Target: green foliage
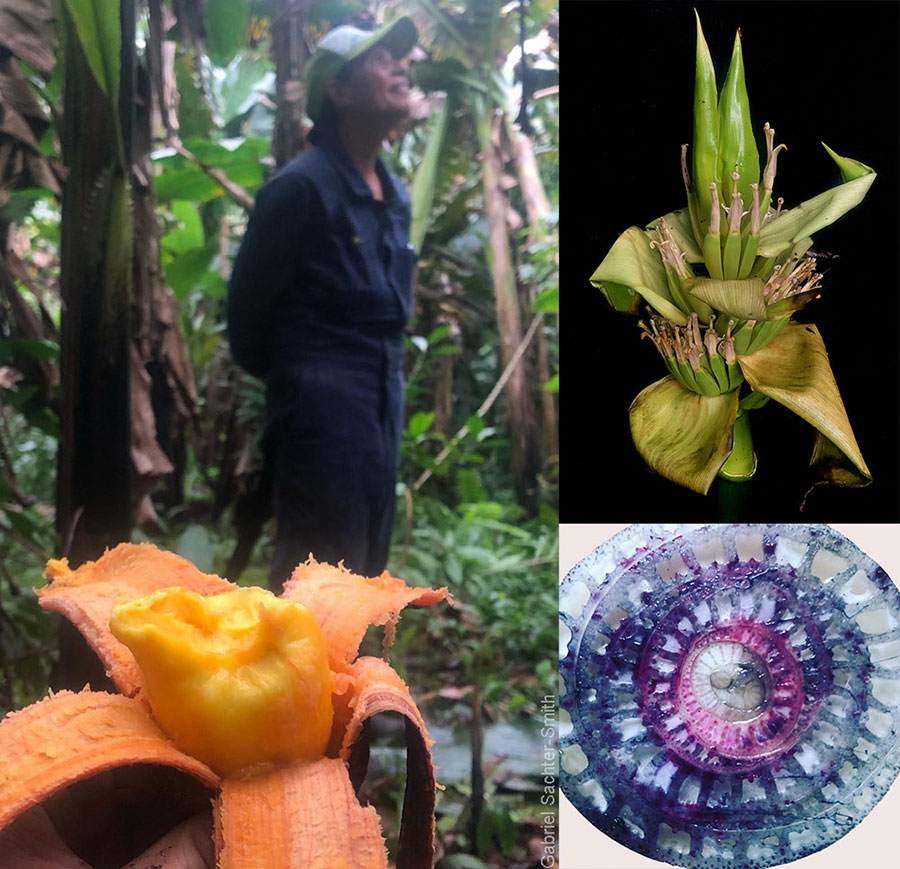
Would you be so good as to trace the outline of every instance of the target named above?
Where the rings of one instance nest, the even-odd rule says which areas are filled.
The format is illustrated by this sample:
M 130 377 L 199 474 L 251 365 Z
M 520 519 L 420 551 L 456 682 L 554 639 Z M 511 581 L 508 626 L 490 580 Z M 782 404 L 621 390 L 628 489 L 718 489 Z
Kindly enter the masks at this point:
M 205 238 L 202 221 L 196 204 L 190 200 L 182 199 L 175 199 L 169 209 L 172 220 L 171 227 L 161 239 L 161 247 L 164 252 L 176 255 L 185 253 L 191 249 L 204 246 Z
M 21 381 L 15 382 L 7 389 L 2 392 L 3 402 L 14 411 L 20 414 L 25 425 L 34 427 L 53 438 L 58 437 L 59 425 L 55 411 L 47 403 L 47 396 L 43 394 L 41 386 L 23 375 Z M 47 339 L 33 339 L 21 337 L 0 338 L 0 366 L 10 366 L 11 370 L 19 372 L 33 372 L 35 362 L 57 362 L 59 353 L 59 348 L 55 341 Z
M 255 109 L 271 105 L 270 100 L 274 98 L 275 78 L 271 60 L 267 57 L 243 51 L 233 58 L 224 68 L 221 75 L 213 78 L 210 97 L 227 136 L 241 135 L 242 126 L 249 121 Z M 271 136 L 272 113 L 270 108 L 265 108 L 265 113 L 269 118 L 269 123 L 263 125 L 263 129 L 243 130 L 247 134 L 257 136 Z
M 412 643 L 412 636 L 401 638 L 403 632 L 413 632 L 416 648 L 430 646 L 451 650 L 466 680 L 482 681 L 486 701 L 507 708 L 517 694 L 512 681 L 516 676 L 530 678 L 534 692 L 552 693 L 554 684 L 544 668 L 545 684 L 537 685 L 538 665 L 552 653 L 557 625 L 546 614 L 556 611 L 557 526 L 555 513 L 550 511 L 541 518 L 523 523 L 520 509 L 491 500 L 461 502 L 454 508 L 431 497 L 414 497 L 410 545 L 395 547 L 393 560 L 397 572 L 413 584 L 446 584 L 456 600 L 453 616 L 442 619 L 414 619 L 415 613 L 405 617 L 398 630 L 398 642 Z M 456 475 L 459 495 L 485 495 L 482 482 L 476 471 L 465 469 Z
M 7 221 L 16 223 L 21 222 L 30 215 L 36 202 L 45 198 L 48 192 L 42 188 L 26 188 L 13 191 L 4 205 L 0 209 L 0 217 Z
M 351 22 L 356 16 L 365 11 L 367 5 L 359 0 L 317 0 L 309 10 L 307 21 L 314 36 L 320 36 L 339 23 Z
M 411 361 L 406 381 L 406 395 L 408 408 L 416 408 L 430 392 L 430 382 L 434 377 L 437 365 L 441 357 L 459 354 L 462 348 L 449 337 L 450 327 L 445 324 L 432 329 L 427 335 L 415 334 L 408 337 L 406 345 Z
M 176 56 L 175 67 L 176 88 L 179 95 L 178 116 L 180 135 L 184 138 L 192 138 L 198 136 L 208 136 L 213 128 L 212 110 L 209 105 L 198 69 L 197 57 L 182 48 Z
M 46 560 L 55 551 L 55 536 L 52 518 L 53 482 L 55 471 L 56 438 L 40 427 L 31 424 L 24 414 L 15 409 L 10 399 L 17 391 L 13 389 L 0 390 L 3 411 L 4 433 L 16 447 L 10 454 L 11 468 L 0 462 L 0 713 L 26 705 L 43 696 L 55 654 L 54 637 L 57 618 L 39 608 L 31 589 L 42 583 L 41 574 Z
M 508 810 L 508 806 L 498 805 L 495 799 L 486 805 L 480 817 L 476 834 L 476 853 L 485 854 L 495 845 L 501 853 L 508 854 L 517 842 L 519 830 L 518 824 L 513 818 Z
M 208 390 L 207 369 L 222 348 L 226 279 L 230 264 L 221 261 L 221 235 L 223 219 L 240 229 L 246 216 L 227 200 L 227 193 L 211 173 L 218 171 L 252 196 L 264 182 L 263 160 L 268 152 L 272 123 L 271 108 L 260 110 L 262 96 L 274 91 L 273 62 L 261 52 L 244 49 L 250 13 L 255 10 L 253 2 L 210 4 L 208 18 L 214 50 L 201 59 L 183 53 L 176 62 L 177 83 L 181 97 L 180 117 L 184 146 L 193 159 L 168 148 L 155 152 L 155 190 L 164 231 L 161 241 L 162 262 L 167 282 L 178 299 L 183 330 L 198 377 L 201 396 Z
M 412 223 L 410 231 L 410 242 L 415 250 L 420 252 L 432 211 L 441 153 L 451 109 L 451 101 L 446 99 L 438 114 L 411 186 L 412 214 Z
M 437 869 L 489 869 L 489 865 L 482 860 L 469 854 L 455 853 L 446 856 L 439 861 L 437 865 Z
M 233 182 L 253 194 L 264 181 L 261 159 L 268 149 L 268 142 L 257 137 L 241 137 L 216 142 L 197 137 L 185 141 L 185 146 L 204 166 L 220 170 Z M 157 153 L 156 163 L 160 170 L 155 182 L 156 195 L 160 203 L 176 200 L 203 203 L 225 195 L 224 190 L 202 167 L 167 149 Z
M 211 271 L 210 267 L 217 250 L 215 246 L 210 245 L 191 248 L 170 258 L 166 268 L 167 282 L 180 302 L 187 302 L 189 296 L 193 293 L 221 298 L 224 294 L 224 280 L 222 276 Z
M 125 167 L 125 152 L 123 134 L 118 110 L 120 83 L 121 49 L 120 14 L 120 0 L 65 0 L 66 7 L 76 30 L 79 42 L 92 75 L 107 98 L 116 140 L 118 158 L 120 167 Z
M 206 9 L 207 36 L 206 47 L 210 58 L 216 65 L 223 66 L 237 51 L 245 43 L 250 23 L 250 14 L 251 4 L 250 0 L 207 0 Z
M 25 588 L 4 583 L 0 588 L 0 676 L 0 715 L 13 709 L 17 709 L 36 701 L 45 695 L 51 667 L 56 657 L 55 638 L 58 617 L 41 610 L 31 589 L 33 582 L 29 582 Z

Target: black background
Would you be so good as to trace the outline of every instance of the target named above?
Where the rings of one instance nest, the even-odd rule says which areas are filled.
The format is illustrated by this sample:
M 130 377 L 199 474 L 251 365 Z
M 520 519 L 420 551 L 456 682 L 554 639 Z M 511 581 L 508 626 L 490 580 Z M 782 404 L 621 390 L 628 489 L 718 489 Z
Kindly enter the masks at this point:
M 894 2 L 614 2 L 563 0 L 561 7 L 562 52 L 561 203 L 561 351 L 563 375 L 560 396 L 561 457 L 560 498 L 562 522 L 639 521 L 819 521 L 896 522 L 900 516 L 900 477 L 898 437 L 900 390 L 898 211 L 898 4 Z M 651 342 L 638 340 L 637 318 L 615 312 L 588 280 L 620 233 L 686 204 L 680 168 L 680 144 L 691 141 L 695 46 L 694 6 L 698 9 L 721 87 L 739 26 L 754 130 L 764 160 L 763 124 L 768 120 L 788 150 L 780 154 L 773 200 L 783 195 L 787 209 L 841 182 L 838 170 L 819 142 L 875 168 L 879 174 L 862 204 L 814 236 L 814 250 L 839 254 L 828 266 L 821 297 L 795 318 L 819 326 L 857 440 L 875 481 L 863 489 L 816 488 L 802 513 L 798 509 L 808 483 L 814 429 L 774 401 L 750 416 L 760 466 L 752 482 L 738 484 L 717 480 L 707 496 L 700 496 L 649 472 L 633 447 L 628 426 L 628 407 L 638 392 L 667 373 Z

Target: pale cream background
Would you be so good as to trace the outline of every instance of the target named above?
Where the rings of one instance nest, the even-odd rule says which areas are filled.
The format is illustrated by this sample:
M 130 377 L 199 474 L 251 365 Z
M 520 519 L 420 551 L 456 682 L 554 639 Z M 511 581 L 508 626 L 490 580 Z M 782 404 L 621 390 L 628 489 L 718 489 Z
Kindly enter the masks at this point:
M 824 850 L 788 864 L 793 869 L 897 869 L 900 865 L 900 779 L 870 814 L 850 833 Z M 672 869 L 671 865 L 646 858 L 620 845 L 592 826 L 560 793 L 560 869 Z M 846 536 L 884 568 L 896 583 L 900 580 L 900 525 L 834 524 L 833 528 Z M 560 580 L 578 561 L 626 525 L 590 525 L 568 524 L 560 526 Z

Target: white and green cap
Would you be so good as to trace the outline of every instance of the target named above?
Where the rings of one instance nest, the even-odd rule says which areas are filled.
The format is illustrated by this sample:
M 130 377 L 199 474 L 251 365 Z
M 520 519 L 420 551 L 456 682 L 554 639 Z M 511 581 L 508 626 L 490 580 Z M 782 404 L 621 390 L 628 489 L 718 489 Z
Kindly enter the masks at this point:
M 331 30 L 318 42 L 315 52 L 306 66 L 304 76 L 306 85 L 307 113 L 315 123 L 320 113 L 324 102 L 326 86 L 346 64 L 357 58 L 376 45 L 385 45 L 395 58 L 404 58 L 417 42 L 417 30 L 411 19 L 404 15 L 374 31 L 368 31 L 349 25 L 342 25 Z

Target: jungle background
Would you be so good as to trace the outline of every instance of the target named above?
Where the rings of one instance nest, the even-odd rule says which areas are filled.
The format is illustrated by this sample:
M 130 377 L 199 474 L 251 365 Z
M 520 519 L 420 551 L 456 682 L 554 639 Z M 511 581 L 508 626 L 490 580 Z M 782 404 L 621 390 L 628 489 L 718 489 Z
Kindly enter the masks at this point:
M 40 610 L 32 593 L 49 558 L 67 556 L 74 567 L 123 540 L 152 541 L 241 584 L 267 584 L 273 525 L 260 449 L 264 385 L 234 367 L 224 334 L 226 282 L 256 192 L 264 180 L 306 146 L 302 69 L 318 38 L 336 24 L 374 25 L 402 13 L 414 18 L 421 38 L 410 68 L 416 102 L 409 126 L 393 137 L 385 159 L 412 189 L 413 242 L 421 252 L 408 343 L 408 404 L 391 572 L 416 585 L 448 585 L 456 602 L 438 613 L 408 612 L 399 624 L 391 659 L 419 697 L 436 744 L 440 868 L 535 867 L 541 855 L 541 699 L 555 693 L 557 520 L 558 256 L 558 17 L 553 0 L 320 0 L 0 0 L 0 713 L 42 697 L 60 669 L 58 619 Z M 386 722 L 384 743 L 373 752 L 372 789 L 391 846 L 403 793 L 403 757 Z

